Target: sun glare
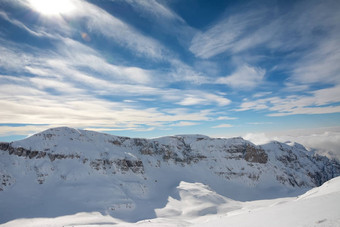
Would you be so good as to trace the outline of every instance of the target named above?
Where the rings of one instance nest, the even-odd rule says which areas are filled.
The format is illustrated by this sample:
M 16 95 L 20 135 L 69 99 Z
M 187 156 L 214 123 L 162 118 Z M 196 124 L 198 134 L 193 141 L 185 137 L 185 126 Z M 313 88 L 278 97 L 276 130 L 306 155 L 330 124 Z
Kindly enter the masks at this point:
M 75 7 L 71 0 L 29 0 L 29 2 L 33 9 L 39 12 L 40 13 L 48 16 L 49 15 L 53 16 L 51 15 L 65 14 L 70 12 L 74 10 L 76 8 Z

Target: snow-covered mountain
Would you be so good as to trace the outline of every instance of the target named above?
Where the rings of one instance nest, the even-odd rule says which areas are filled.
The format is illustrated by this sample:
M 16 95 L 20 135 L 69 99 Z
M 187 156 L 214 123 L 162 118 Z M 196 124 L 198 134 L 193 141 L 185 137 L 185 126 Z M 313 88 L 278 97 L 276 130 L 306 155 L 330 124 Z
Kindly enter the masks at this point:
M 84 212 L 99 212 L 130 222 L 159 217 L 159 210 L 171 210 L 169 198 L 180 198 L 179 188 L 190 188 L 191 183 L 198 182 L 203 187 L 207 186 L 217 195 L 209 198 L 213 203 L 227 204 L 225 197 L 240 201 L 267 199 L 298 195 L 331 179 L 340 175 L 340 164 L 336 161 L 310 153 L 302 145 L 273 142 L 261 146 L 257 146 L 241 138 L 215 139 L 200 135 L 184 135 L 158 138 L 150 140 L 115 136 L 89 131 L 72 129 L 63 127 L 50 129 L 23 140 L 10 143 L 0 143 L 0 223 L 20 218 L 47 217 L 54 217 Z M 198 210 L 202 215 L 217 212 L 212 207 Z

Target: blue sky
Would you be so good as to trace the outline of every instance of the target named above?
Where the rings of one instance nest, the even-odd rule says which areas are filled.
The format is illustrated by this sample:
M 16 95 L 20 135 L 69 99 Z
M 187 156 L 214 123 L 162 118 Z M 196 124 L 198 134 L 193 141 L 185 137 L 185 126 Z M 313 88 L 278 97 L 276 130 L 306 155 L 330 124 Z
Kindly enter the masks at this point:
M 309 130 L 340 127 L 340 1 L 256 1 L 150 0 L 146 1 L 130 0 L 85 1 L 81 0 L 1 0 L 0 8 L 0 140 L 18 139 L 51 127 L 67 126 L 133 137 L 153 137 L 178 134 L 203 134 L 216 137 L 242 136 L 248 133 L 267 133 L 289 130 Z

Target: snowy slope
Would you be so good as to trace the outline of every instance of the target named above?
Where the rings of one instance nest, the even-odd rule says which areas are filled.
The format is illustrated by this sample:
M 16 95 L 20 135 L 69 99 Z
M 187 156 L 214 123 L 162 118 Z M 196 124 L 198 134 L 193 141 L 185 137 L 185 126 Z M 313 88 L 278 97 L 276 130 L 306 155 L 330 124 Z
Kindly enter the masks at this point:
M 14 220 L 3 225 L 5 227 L 23 226 L 30 227 L 45 227 L 76 226 L 115 226 L 119 227 L 138 226 L 142 227 L 147 226 L 189 226 L 198 227 L 213 226 L 217 227 L 221 226 L 243 226 L 247 227 L 260 226 L 275 226 L 279 227 L 302 226 L 323 226 L 331 227 L 340 226 L 340 176 L 325 183 L 320 187 L 312 189 L 301 196 L 275 199 L 271 200 L 260 200 L 248 202 L 235 201 L 219 195 L 204 184 L 183 182 L 175 189 L 179 196 L 175 198 L 169 197 L 167 205 L 163 208 L 156 210 L 157 218 L 144 220 L 134 223 L 129 223 L 98 213 L 84 213 L 54 218 L 42 218 Z
M 200 188 L 194 198 L 201 197 L 208 191 L 210 203 L 200 206 L 200 202 L 196 202 L 196 210 L 185 211 L 185 216 L 200 216 L 229 211 L 239 207 L 235 202 L 225 205 L 232 200 L 245 201 L 259 199 L 267 199 L 298 195 L 340 174 L 340 164 L 321 156 L 314 156 L 302 146 L 297 144 L 291 145 L 275 142 L 261 146 L 257 146 L 241 138 L 215 139 L 200 135 L 186 135 L 166 137 L 149 140 L 114 136 L 95 132 L 68 128 L 53 128 L 23 140 L 10 143 L 0 143 L 0 223 L 20 218 L 57 217 L 83 212 L 99 212 L 112 221 L 111 216 L 125 221 L 136 222 L 144 219 L 165 218 L 172 213 L 176 214 L 176 198 L 188 198 L 186 191 L 195 192 L 186 188 L 195 186 Z M 100 213 L 93 213 L 91 217 L 102 219 Z M 169 197 L 175 199 L 169 202 Z M 221 206 L 215 203 L 221 201 Z
M 284 199 L 278 199 L 274 202 L 276 203 L 268 204 L 262 201 L 252 202 L 244 204 L 243 210 L 231 212 L 217 217 L 213 220 L 207 222 L 193 225 L 197 227 L 202 226 L 250 226 L 254 227 L 271 226 L 283 227 L 294 226 L 327 226 L 331 227 L 340 226 L 340 178 L 339 177 L 331 180 L 320 187 L 311 190 L 303 195 L 296 198 Z

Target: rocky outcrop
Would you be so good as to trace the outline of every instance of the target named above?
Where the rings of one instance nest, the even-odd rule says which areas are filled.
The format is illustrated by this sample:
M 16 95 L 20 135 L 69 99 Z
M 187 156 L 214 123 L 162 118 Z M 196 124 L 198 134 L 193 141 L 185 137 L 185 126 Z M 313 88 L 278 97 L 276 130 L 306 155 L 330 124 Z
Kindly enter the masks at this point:
M 34 158 L 38 159 L 39 158 L 43 158 L 46 156 L 46 152 L 40 151 L 33 151 L 29 149 L 26 149 L 22 147 L 14 147 L 10 144 L 12 143 L 0 143 L 0 150 L 7 151 L 11 155 L 15 155 L 19 157 L 23 157 L 31 159 Z
M 260 163 L 262 164 L 267 163 L 268 159 L 268 156 L 263 149 L 259 148 L 254 147 L 256 146 L 247 145 L 245 149 L 244 155 L 244 159 L 249 162 Z
M 6 189 L 8 187 L 9 187 L 15 182 L 13 178 L 9 175 L 5 173 L 1 173 L 0 171 L 0 191 L 2 191 Z
M 243 159 L 247 161 L 248 162 L 255 163 L 259 163 L 263 164 L 267 163 L 268 159 L 268 156 L 264 150 L 260 147 L 252 145 L 253 144 L 245 143 L 247 144 L 237 145 L 232 145 L 229 147 L 225 148 L 225 152 L 228 153 L 228 158 L 230 159 L 234 159 L 238 160 Z
M 97 170 L 106 170 L 113 169 L 114 165 L 116 170 L 124 173 L 130 170 L 135 173 L 144 173 L 144 166 L 142 161 L 140 160 L 116 159 L 117 160 L 101 159 L 95 159 L 88 164 L 93 168 Z M 14 147 L 9 143 L 0 143 L 0 150 L 7 151 L 10 155 L 14 155 L 19 157 L 32 159 L 33 158 L 37 159 L 42 158 L 48 157 L 51 162 L 56 160 L 69 159 L 81 159 L 80 155 L 76 154 L 71 154 L 67 155 L 63 154 L 48 153 L 45 151 L 34 151 L 20 147 Z M 39 182 L 41 185 L 44 181 L 43 179 L 46 175 L 39 174 Z M 88 158 L 82 158 L 82 163 L 85 164 L 88 160 Z M 7 179 L 6 177 L 2 179 Z
M 0 150 L 7 151 L 9 147 L 10 144 L 9 143 L 1 142 L 0 143 Z
M 118 168 L 122 171 L 126 171 L 125 172 L 130 170 L 135 173 L 138 173 L 143 174 L 144 172 L 144 166 L 142 161 L 140 160 L 135 160 L 121 159 L 117 159 L 119 160 L 115 160 L 114 162 Z
M 331 179 L 340 175 L 340 163 L 335 160 L 331 160 L 323 156 L 318 155 L 314 155 L 312 159 L 315 164 L 319 166 L 319 171 L 313 172 L 309 172 L 308 174 L 313 180 L 315 184 L 315 185 L 320 186 L 325 182 Z
M 140 160 L 117 159 L 116 160 L 102 159 L 101 159 L 96 159 L 90 162 L 90 166 L 94 169 L 99 170 L 110 171 L 114 174 L 116 174 L 118 170 L 119 172 L 123 173 L 127 172 L 131 170 L 134 173 L 143 174 L 144 172 L 144 166 L 142 161 Z

